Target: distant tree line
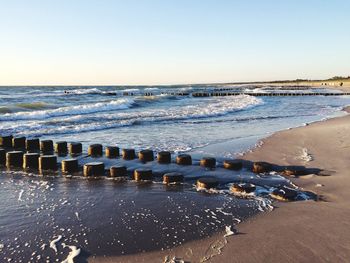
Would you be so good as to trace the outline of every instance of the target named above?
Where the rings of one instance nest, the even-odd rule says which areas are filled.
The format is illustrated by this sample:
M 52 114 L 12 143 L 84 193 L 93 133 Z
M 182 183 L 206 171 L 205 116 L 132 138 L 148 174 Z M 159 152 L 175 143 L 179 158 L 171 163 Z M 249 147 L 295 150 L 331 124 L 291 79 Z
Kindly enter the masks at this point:
M 260 84 L 268 83 L 281 84 L 286 83 L 290 83 L 309 82 L 313 82 L 318 81 L 316 82 L 327 81 L 345 81 L 350 80 L 350 75 L 348 76 L 335 76 L 328 79 L 301 79 L 287 80 L 283 80 L 265 81 L 247 82 L 236 82 L 220 83 L 216 83 L 219 84 L 223 85 L 230 84 L 257 84 L 262 83 Z M 341 82 L 340 85 L 341 87 L 343 84 L 343 82 Z
M 345 80 L 350 79 L 350 76 L 345 77 L 343 76 L 335 76 L 326 80 Z

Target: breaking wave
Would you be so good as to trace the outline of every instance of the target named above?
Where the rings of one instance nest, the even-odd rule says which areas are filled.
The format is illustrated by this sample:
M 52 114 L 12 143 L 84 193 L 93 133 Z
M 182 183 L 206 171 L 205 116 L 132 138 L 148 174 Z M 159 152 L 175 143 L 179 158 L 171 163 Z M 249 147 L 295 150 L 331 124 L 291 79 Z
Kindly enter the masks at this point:
M 91 105 L 81 105 L 68 107 L 47 111 L 37 111 L 28 113 L 12 114 L 6 115 L 0 119 L 7 117 L 11 120 L 19 120 L 26 118 L 27 122 L 15 123 L 8 122 L 1 125 L 3 130 L 8 132 L 15 131 L 19 133 L 35 135 L 76 133 L 108 129 L 126 126 L 165 122 L 175 122 L 184 120 L 203 119 L 217 116 L 221 116 L 232 112 L 245 109 L 262 103 L 261 99 L 245 95 L 228 98 L 210 98 L 196 103 L 190 99 L 181 101 L 179 105 L 175 105 L 168 107 L 158 108 L 160 107 L 149 108 L 145 107 L 142 111 L 109 111 L 112 110 L 127 109 L 138 103 L 133 100 L 127 99 L 121 99 L 107 103 L 98 103 Z M 58 117 L 47 120 L 47 117 Z M 86 115 L 91 113 L 95 113 L 92 115 Z M 186 103 L 190 105 L 180 104 Z

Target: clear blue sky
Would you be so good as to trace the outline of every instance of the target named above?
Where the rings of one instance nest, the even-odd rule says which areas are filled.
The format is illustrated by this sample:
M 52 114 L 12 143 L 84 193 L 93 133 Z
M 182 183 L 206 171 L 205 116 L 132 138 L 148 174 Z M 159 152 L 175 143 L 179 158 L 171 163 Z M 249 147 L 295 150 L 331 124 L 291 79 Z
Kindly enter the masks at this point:
M 0 85 L 33 84 L 162 84 L 245 81 L 303 78 L 326 78 L 336 75 L 350 75 L 350 0 L 166 0 L 0 0 Z

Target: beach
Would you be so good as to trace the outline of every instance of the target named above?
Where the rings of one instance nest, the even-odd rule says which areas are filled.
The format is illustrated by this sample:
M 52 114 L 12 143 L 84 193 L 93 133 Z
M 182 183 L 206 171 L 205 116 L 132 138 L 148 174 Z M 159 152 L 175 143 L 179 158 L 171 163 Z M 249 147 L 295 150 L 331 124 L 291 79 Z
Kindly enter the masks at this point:
M 0 116 L 2 132 L 20 138 L 25 135 L 27 139 L 38 137 L 42 141 L 56 142 L 63 140 L 70 145 L 80 141 L 83 153 L 75 156 L 80 168 L 89 163 L 101 161 L 107 172 L 113 166 L 125 166 L 128 172 L 123 181 L 103 176 L 96 180 L 90 180 L 79 174 L 68 177 L 59 170 L 46 177 L 35 171 L 29 174 L 22 170 L 2 169 L 0 178 L 5 200 L 1 205 L 3 215 L 0 220 L 4 226 L 0 240 L 4 260 L 28 260 L 34 257 L 50 260 L 64 260 L 68 253 L 81 252 L 74 262 L 187 262 L 275 262 L 283 260 L 292 262 L 315 261 L 320 262 L 335 258 L 340 261 L 347 257 L 347 232 L 343 230 L 347 216 L 347 183 L 343 183 L 346 165 L 348 114 L 340 109 L 349 104 L 349 96 L 258 96 L 262 89 L 263 93 L 333 92 L 332 87 L 289 87 L 268 85 L 262 88 L 254 86 L 228 86 L 236 92 L 248 92 L 254 94 L 222 97 L 197 98 L 190 96 L 172 96 L 161 94 L 178 88 L 192 92 L 212 92 L 223 87 L 135 87 L 132 92 L 138 94 L 131 97 L 124 96 L 125 87 L 73 87 L 47 88 L 43 94 L 40 87 L 10 89 L 4 86 L 1 91 L 2 109 L 7 112 Z M 161 150 L 169 150 L 172 157 L 169 164 L 159 164 L 156 158 L 145 163 L 135 156 L 130 160 L 119 157 L 109 158 L 101 153 L 97 156 L 86 155 L 88 147 L 101 142 L 101 149 L 113 144 L 124 149 L 132 146 L 138 153 L 148 147 L 154 155 Z M 309 174 L 298 177 L 283 177 L 273 171 L 265 174 L 252 173 L 251 166 L 254 161 L 270 162 L 281 173 L 283 166 L 304 166 L 309 169 Z M 270 197 L 273 191 L 285 187 L 299 187 L 297 197 L 293 197 L 294 202 L 279 202 Z M 180 172 L 186 181 L 179 188 L 162 184 L 163 173 Z M 233 183 L 254 183 L 257 189 L 251 194 L 236 197 L 230 190 Z M 144 167 L 150 168 L 154 176 L 151 184 L 132 180 L 134 171 Z M 212 191 L 204 191 L 195 186 L 200 177 L 214 177 L 220 184 Z M 243 170 L 231 171 L 223 166 L 224 160 L 232 158 L 244 159 Z M 174 158 L 181 153 L 191 154 L 193 161 L 192 165 L 178 165 Z M 212 169 L 200 166 L 201 158 L 209 156 L 216 158 L 216 167 Z M 67 152 L 57 159 L 58 163 L 68 158 Z M 57 239 L 58 252 L 50 246 Z M 56 101 L 56 95 L 66 96 L 62 101 Z M 338 218 L 344 222 L 334 223 L 334 215 Z M 25 97 L 33 97 L 30 101 L 23 102 Z M 154 96 L 143 95 L 151 90 Z M 18 221 L 11 220 L 15 214 Z M 33 230 L 33 223 L 39 226 Z M 340 243 L 345 246 L 338 249 Z
M 320 197 L 320 201 L 314 202 L 276 203 L 277 209 L 271 213 L 265 214 L 252 222 L 241 226 L 240 231 L 245 232 L 249 224 L 249 234 L 230 239 L 230 244 L 223 254 L 223 260 L 234 256 L 243 262 L 277 262 L 281 261 L 288 262 L 347 262 L 350 257 L 350 232 L 348 219 L 350 215 L 349 204 L 349 191 L 350 183 L 348 173 L 349 166 L 348 159 L 350 143 L 348 136 L 350 129 L 350 115 L 321 122 L 315 123 L 305 127 L 279 132 L 264 141 L 264 145 L 250 153 L 246 154 L 245 158 L 251 160 L 262 160 L 283 165 L 304 165 L 308 167 L 316 167 L 324 170 L 323 176 L 302 176 L 291 180 L 299 186 L 317 193 Z M 306 148 L 312 156 L 313 160 L 306 163 L 297 159 L 302 148 Z M 249 253 L 239 254 L 234 247 L 239 247 L 242 252 L 244 247 L 254 247 Z
M 265 161 L 280 165 L 300 165 L 312 168 L 319 168 L 323 170 L 319 175 L 307 175 L 290 179 L 298 186 L 308 190 L 313 191 L 319 195 L 319 201 L 286 202 L 274 202 L 275 208 L 272 212 L 261 214 L 237 226 L 238 234 L 228 237 L 226 243 L 223 232 L 204 240 L 191 242 L 167 251 L 147 253 L 135 256 L 89 259 L 90 262 L 163 262 L 174 257 L 180 258 L 187 262 L 329 262 L 347 262 L 350 257 L 350 231 L 348 219 L 350 215 L 349 191 L 350 183 L 348 173 L 350 166 L 348 160 L 350 141 L 348 135 L 350 131 L 350 115 L 345 116 L 314 123 L 306 126 L 278 132 L 263 141 L 263 145 L 244 155 L 244 159 L 255 161 Z M 313 160 L 307 161 L 299 158 L 302 150 L 306 148 Z
M 3 37 L 0 54 L 0 263 L 136 263 L 299 263 L 350 262 L 350 161 L 350 77 L 349 20 L 350 0 L 317 1 L 103 1 L 56 1 L 2 1 L 0 12 L 0 26 Z

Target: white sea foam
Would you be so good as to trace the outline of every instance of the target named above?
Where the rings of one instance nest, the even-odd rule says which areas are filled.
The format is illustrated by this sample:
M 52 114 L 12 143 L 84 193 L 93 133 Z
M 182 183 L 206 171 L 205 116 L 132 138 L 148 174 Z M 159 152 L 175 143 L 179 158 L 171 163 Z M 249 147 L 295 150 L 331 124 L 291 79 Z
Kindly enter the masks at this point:
M 112 119 L 120 119 L 133 124 L 132 120 L 137 121 L 145 122 L 164 121 L 185 120 L 199 118 L 203 118 L 219 116 L 224 115 L 228 113 L 247 108 L 262 103 L 261 99 L 246 95 L 242 95 L 234 98 L 227 98 L 211 99 L 201 103 L 182 106 L 176 106 L 170 107 L 166 109 L 151 109 L 136 113 L 122 112 L 116 114 L 112 114 Z M 129 120 L 124 120 L 127 118 Z
M 269 199 L 257 196 L 256 195 L 255 199 L 258 203 L 259 207 L 258 205 L 258 210 L 262 212 L 268 211 L 272 211 L 273 209 L 272 203 Z
M 167 115 L 173 118 L 195 118 L 217 116 L 227 114 L 227 113 L 247 108 L 262 103 L 261 99 L 252 96 L 244 95 L 240 95 L 235 97 L 228 97 L 208 100 L 201 104 L 190 105 L 173 109 L 166 110 Z
M 76 218 L 80 221 L 81 220 L 79 216 L 79 214 L 80 213 L 76 212 L 75 213 Z
M 81 250 L 82 249 L 75 247 L 77 246 L 71 246 L 67 245 L 64 243 L 62 243 L 63 248 L 64 248 L 68 247 L 70 250 L 69 254 L 66 259 L 61 262 L 62 263 L 74 263 L 74 258 L 78 256 L 80 254 Z
M 19 194 L 18 201 L 23 201 L 22 198 L 22 196 L 24 192 L 24 190 L 22 189 Z
M 29 112 L 23 112 L 11 113 L 3 114 L 0 118 L 0 120 L 4 121 L 17 120 L 37 120 L 44 119 L 52 117 L 56 117 L 73 115 L 77 115 L 93 113 L 100 112 L 125 109 L 130 108 L 134 104 L 134 100 L 127 98 L 122 98 L 120 99 L 114 100 L 106 102 L 100 102 L 92 104 L 85 104 L 73 106 L 63 107 L 55 109 L 35 111 Z
M 231 215 L 231 216 L 234 214 L 230 213 L 224 212 L 222 207 L 218 208 L 216 208 L 216 211 L 222 213 L 224 215 Z
M 58 242 L 62 239 L 62 235 L 58 235 L 58 237 L 54 239 L 50 242 L 50 248 L 52 248 L 56 253 L 58 252 L 56 244 Z
M 235 234 L 234 230 L 233 232 L 232 230 L 232 226 L 225 226 L 225 230 L 226 234 L 225 232 L 224 237 L 227 237 Z
M 267 91 L 262 88 L 257 88 L 253 89 L 247 88 L 243 90 L 243 92 L 258 93 L 263 93 Z
M 69 94 L 75 94 L 79 95 L 88 94 L 102 94 L 106 92 L 101 90 L 100 90 L 96 88 L 92 88 L 90 89 L 75 89 L 67 90 L 66 92 Z
M 231 112 L 244 109 L 263 103 L 261 99 L 252 96 L 244 95 L 234 97 L 212 98 L 199 102 L 197 102 L 193 99 L 183 100 L 184 104 L 176 105 L 166 108 L 154 108 L 146 109 L 141 112 L 119 112 L 101 115 L 104 119 L 117 120 L 135 120 L 147 122 L 148 121 L 182 120 L 197 118 L 214 117 L 224 115 Z
M 309 162 L 313 160 L 313 158 L 311 154 L 309 153 L 307 148 L 303 148 L 299 157 L 299 159 L 304 161 L 305 162 Z

